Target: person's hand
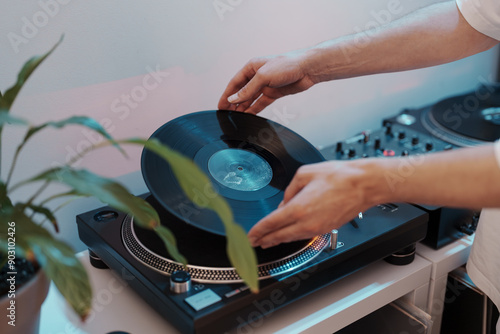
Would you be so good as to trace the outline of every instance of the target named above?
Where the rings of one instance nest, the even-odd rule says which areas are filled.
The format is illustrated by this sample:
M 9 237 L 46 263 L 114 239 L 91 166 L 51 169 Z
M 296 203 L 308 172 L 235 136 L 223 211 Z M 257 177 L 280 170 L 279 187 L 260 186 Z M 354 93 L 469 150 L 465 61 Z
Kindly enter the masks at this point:
M 377 178 L 372 178 L 370 173 L 375 169 L 364 158 L 350 162 L 330 161 L 300 167 L 284 193 L 284 200 L 277 209 L 261 220 L 249 231 L 248 236 L 252 246 L 266 248 L 282 243 L 311 238 L 338 228 L 375 204 L 378 199 L 373 194 L 378 192 Z
M 230 81 L 220 99 L 218 105 L 219 109 L 240 111 L 254 114 L 258 113 L 277 99 L 284 96 L 304 91 L 311 87 L 314 83 L 312 79 L 308 76 L 304 68 L 304 51 L 295 51 L 277 56 L 262 57 L 251 59 Z

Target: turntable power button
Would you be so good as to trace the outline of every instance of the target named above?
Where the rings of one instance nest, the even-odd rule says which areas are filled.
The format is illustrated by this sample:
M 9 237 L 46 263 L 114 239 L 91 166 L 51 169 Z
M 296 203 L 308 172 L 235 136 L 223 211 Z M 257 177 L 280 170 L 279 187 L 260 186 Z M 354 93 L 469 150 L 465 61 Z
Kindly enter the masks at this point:
M 180 293 L 188 292 L 190 290 L 191 286 L 191 276 L 188 272 L 180 270 L 178 271 L 173 272 L 170 278 L 170 289 L 172 292 L 177 294 Z

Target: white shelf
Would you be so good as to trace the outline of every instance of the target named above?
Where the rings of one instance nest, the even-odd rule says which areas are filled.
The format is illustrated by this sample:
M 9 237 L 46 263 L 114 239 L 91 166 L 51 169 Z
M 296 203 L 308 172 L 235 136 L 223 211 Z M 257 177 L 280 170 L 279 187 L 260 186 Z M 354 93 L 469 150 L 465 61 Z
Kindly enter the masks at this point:
M 332 333 L 408 293 L 428 284 L 431 273 L 431 263 L 423 258 L 416 255 L 415 261 L 407 266 L 395 266 L 382 261 L 374 263 L 324 288 L 274 312 L 268 316 L 239 331 L 235 329 L 232 333 L 246 333 L 245 329 L 250 330 L 254 333 Z M 124 331 L 132 334 L 145 333 L 152 334 L 179 333 L 176 329 L 160 316 L 127 285 L 126 278 L 118 278 L 112 271 L 95 269 L 89 264 L 87 252 L 80 254 L 82 261 L 89 273 L 94 292 L 92 313 L 85 323 L 81 323 L 68 307 L 56 289 L 52 285 L 47 299 L 42 306 L 40 333 L 51 334 L 70 333 L 74 334 L 91 333 L 107 333 L 113 331 Z

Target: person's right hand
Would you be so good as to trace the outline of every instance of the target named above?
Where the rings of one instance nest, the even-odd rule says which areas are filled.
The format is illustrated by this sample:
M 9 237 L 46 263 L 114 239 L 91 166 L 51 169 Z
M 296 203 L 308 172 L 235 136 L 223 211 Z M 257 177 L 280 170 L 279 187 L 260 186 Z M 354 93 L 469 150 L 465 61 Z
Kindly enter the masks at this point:
M 218 105 L 219 109 L 240 111 L 248 113 L 257 114 L 277 99 L 284 96 L 304 91 L 312 86 L 316 83 L 309 77 L 304 68 L 305 51 L 299 50 L 275 56 L 262 57 L 251 59 L 230 81 L 220 99 Z

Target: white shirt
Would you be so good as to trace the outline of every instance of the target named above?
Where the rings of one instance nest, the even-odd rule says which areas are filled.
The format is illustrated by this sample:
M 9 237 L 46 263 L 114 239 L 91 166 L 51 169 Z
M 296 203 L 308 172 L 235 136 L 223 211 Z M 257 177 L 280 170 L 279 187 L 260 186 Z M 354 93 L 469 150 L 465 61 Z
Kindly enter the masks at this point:
M 467 271 L 474 284 L 486 294 L 491 299 L 498 309 L 500 309 L 500 208 L 487 208 L 482 210 L 471 251 L 467 265 Z M 456 0 L 457 6 L 464 17 L 471 26 L 482 33 L 497 40 L 500 40 L 500 4 L 499 0 Z M 500 170 L 500 140 L 494 144 L 495 155 Z M 497 333 L 500 334 L 500 320 L 496 328 Z
M 467 265 L 467 271 L 470 277 L 477 287 L 483 291 L 495 304 L 500 310 L 500 208 L 488 208 L 482 210 L 471 251 Z M 498 164 L 500 173 L 500 140 L 495 143 L 495 154 Z M 497 325 L 497 332 L 500 333 L 500 321 Z
M 471 26 L 480 32 L 499 41 L 500 39 L 500 5 L 498 0 L 456 0 L 457 6 L 464 17 Z

